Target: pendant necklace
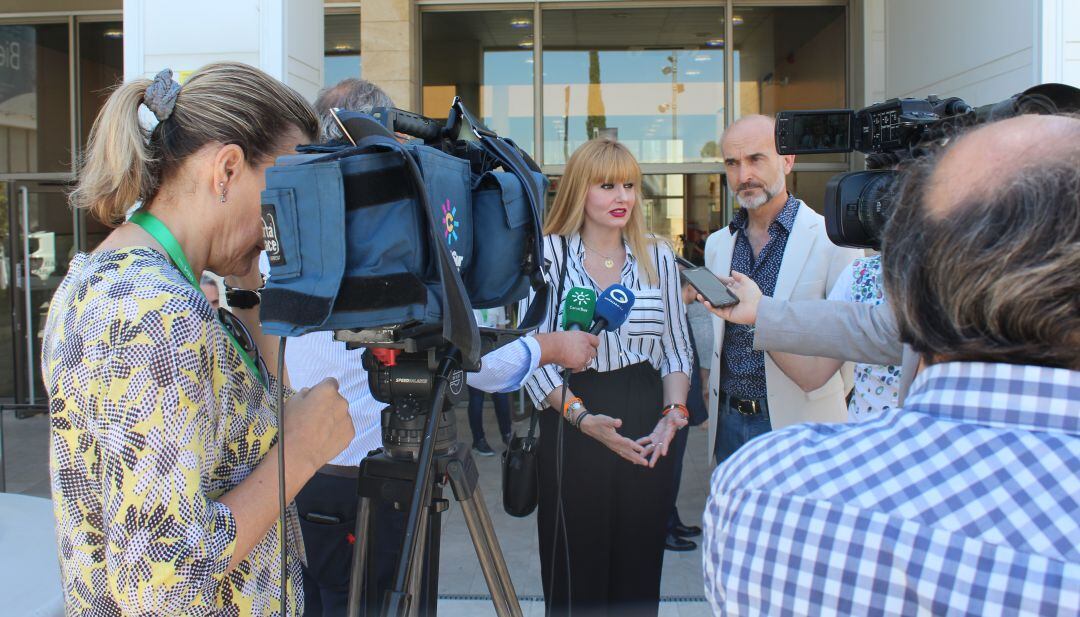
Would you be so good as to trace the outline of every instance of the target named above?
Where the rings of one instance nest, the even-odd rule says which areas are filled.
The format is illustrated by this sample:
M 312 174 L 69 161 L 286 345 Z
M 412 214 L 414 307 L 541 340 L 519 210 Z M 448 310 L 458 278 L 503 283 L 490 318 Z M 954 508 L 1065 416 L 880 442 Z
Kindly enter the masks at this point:
M 615 262 L 613 258 L 603 254 L 585 244 L 585 246 L 588 250 L 599 256 L 604 258 L 603 264 L 606 268 L 610 269 L 614 268 Z

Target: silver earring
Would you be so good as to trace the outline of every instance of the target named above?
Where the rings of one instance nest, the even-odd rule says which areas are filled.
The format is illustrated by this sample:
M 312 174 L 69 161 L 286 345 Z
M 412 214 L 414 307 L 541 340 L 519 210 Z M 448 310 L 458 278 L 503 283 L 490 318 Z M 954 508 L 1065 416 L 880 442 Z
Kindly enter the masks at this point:
M 226 203 L 226 196 L 225 183 L 223 182 L 219 182 L 219 186 L 221 189 L 220 199 L 220 203 Z

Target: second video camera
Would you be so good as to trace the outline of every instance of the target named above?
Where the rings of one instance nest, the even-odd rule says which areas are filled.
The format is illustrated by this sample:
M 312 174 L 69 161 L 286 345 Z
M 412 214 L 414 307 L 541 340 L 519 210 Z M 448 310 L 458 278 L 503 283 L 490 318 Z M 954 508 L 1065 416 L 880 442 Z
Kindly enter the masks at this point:
M 777 115 L 775 139 L 778 152 L 783 155 L 841 153 L 857 151 L 870 155 L 892 154 L 891 161 L 901 161 L 922 155 L 928 147 L 950 136 L 963 127 L 1022 114 L 1049 114 L 1080 109 L 1080 90 L 1063 84 L 1050 83 L 1036 86 L 997 103 L 973 108 L 959 98 L 893 99 L 856 111 L 851 109 L 784 111 Z M 835 245 L 880 250 L 881 234 L 892 210 L 890 191 L 899 172 L 893 169 L 878 169 L 837 174 L 830 179 L 826 188 L 824 210 L 828 236 Z

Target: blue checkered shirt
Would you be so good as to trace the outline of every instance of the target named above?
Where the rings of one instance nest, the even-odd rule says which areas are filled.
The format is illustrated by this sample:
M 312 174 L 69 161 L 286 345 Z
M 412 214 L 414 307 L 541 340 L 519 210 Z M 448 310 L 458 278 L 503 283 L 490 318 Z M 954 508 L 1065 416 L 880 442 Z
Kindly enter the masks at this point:
M 703 555 L 706 595 L 718 615 L 1080 615 L 1080 372 L 1035 366 L 957 362 L 930 366 L 919 374 L 903 407 L 859 424 L 801 424 L 754 439 L 715 470 L 705 516 Z

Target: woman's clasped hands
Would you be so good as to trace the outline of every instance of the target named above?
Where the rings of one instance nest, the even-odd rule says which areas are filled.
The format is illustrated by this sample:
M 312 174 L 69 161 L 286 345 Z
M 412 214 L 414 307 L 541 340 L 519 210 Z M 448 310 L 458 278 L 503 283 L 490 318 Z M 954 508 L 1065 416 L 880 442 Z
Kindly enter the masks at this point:
M 651 433 L 636 440 L 621 435 L 618 431 L 622 426 L 622 420 L 605 415 L 591 413 L 580 422 L 580 430 L 600 443 L 622 458 L 636 465 L 654 467 L 661 457 L 667 455 L 669 447 L 677 431 L 687 425 L 687 419 L 678 413 L 671 413 L 662 417 Z

